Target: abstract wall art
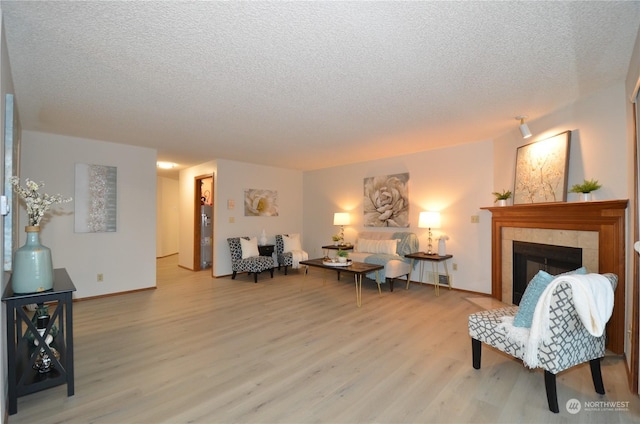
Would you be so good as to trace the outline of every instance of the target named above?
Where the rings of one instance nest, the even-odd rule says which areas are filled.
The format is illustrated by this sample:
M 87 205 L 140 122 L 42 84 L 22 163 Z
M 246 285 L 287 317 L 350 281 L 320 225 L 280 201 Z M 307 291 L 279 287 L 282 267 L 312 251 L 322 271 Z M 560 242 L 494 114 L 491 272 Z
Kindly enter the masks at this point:
M 103 232 L 115 232 L 117 221 L 117 167 L 88 164 L 76 164 L 75 175 L 75 232 L 80 233 Z

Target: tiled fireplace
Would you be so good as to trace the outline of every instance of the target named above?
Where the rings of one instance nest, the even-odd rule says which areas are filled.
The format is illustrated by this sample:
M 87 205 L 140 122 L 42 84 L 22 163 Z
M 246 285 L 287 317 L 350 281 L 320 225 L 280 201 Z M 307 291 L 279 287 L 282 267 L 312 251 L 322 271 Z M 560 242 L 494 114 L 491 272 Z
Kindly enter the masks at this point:
M 502 301 L 511 304 L 513 285 L 513 241 L 520 241 L 557 246 L 574 247 L 582 249 L 582 265 L 590 272 L 599 272 L 598 257 L 598 232 L 591 231 L 556 230 L 548 229 L 505 227 L 502 231 Z
M 615 200 L 611 201 L 533 204 L 483 208 L 492 211 L 492 297 L 511 304 L 513 280 L 513 240 L 561 246 L 578 247 L 582 249 L 582 263 L 589 272 L 611 272 L 618 275 L 618 285 L 615 292 L 614 311 L 608 326 L 608 349 L 622 355 L 624 346 L 625 268 L 625 212 L 628 200 Z

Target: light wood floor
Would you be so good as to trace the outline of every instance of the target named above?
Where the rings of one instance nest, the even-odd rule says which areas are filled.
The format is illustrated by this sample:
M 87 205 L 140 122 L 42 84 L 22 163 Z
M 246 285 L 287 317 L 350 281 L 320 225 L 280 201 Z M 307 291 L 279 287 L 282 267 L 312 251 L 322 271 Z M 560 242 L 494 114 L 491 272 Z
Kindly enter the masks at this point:
M 274 280 L 263 274 L 256 285 L 247 274 L 232 278 L 211 279 L 208 270 L 196 273 L 178 268 L 176 256 L 158 260 L 158 286 L 155 290 L 75 303 L 75 396 L 67 398 L 65 385 L 19 398 L 17 414 L 10 417 L 10 423 L 465 423 L 579 423 L 637 423 L 640 419 L 640 399 L 629 392 L 623 359 L 613 355 L 603 359 L 603 375 L 607 395 L 599 396 L 594 391 L 588 366 L 577 367 L 558 375 L 560 414 L 548 412 L 542 372 L 528 370 L 515 360 L 485 346 L 481 371 L 471 368 L 471 345 L 467 330 L 467 316 L 481 308 L 466 299 L 471 295 L 444 289 L 436 299 L 433 287 L 414 285 L 407 292 L 400 283 L 392 294 L 387 287 L 380 297 L 372 281 L 364 282 L 362 308 L 357 308 L 353 280 L 344 275 L 339 282 L 332 271 L 323 283 L 323 271 L 312 268 L 308 277 L 294 270 L 288 277 L 277 272 Z M 597 410 L 570 415 L 564 406 L 571 397 L 581 402 L 596 401 L 629 402 L 623 412 Z

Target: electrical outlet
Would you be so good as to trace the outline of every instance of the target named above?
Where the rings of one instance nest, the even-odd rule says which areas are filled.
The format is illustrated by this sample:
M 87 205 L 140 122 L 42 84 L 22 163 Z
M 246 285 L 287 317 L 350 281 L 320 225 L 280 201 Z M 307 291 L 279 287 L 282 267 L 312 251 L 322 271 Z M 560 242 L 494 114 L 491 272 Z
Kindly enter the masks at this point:
M 97 276 L 97 282 L 103 282 L 103 275 L 102 273 L 98 273 Z
M 229 223 L 235 223 L 235 218 L 233 217 L 229 217 L 228 220 Z
M 477 215 L 472 215 L 471 217 L 471 221 L 469 222 L 474 223 L 479 223 L 479 216 Z
M 453 271 L 457 271 L 458 269 L 458 265 L 457 263 L 453 263 L 452 265 Z

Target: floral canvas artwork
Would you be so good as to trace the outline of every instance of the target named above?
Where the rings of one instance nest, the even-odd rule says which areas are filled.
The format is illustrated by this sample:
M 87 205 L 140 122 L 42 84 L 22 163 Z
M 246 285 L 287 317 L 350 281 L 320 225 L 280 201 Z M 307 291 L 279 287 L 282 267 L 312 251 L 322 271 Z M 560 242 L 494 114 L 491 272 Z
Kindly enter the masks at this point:
M 117 204 L 117 167 L 87 164 L 76 164 L 75 197 L 75 232 L 79 233 L 102 232 L 116 232 Z
M 521 204 L 555 202 L 566 201 L 567 185 L 567 173 L 571 132 L 567 131 L 550 138 L 520 147 L 517 149 L 514 204 Z
M 409 227 L 409 208 L 408 189 L 409 173 L 403 173 L 390 175 L 364 178 L 364 199 L 363 203 L 364 213 L 364 227 Z
M 276 190 L 258 189 L 246 189 L 245 192 L 244 206 L 245 216 L 279 216 L 278 201 L 278 194 Z

